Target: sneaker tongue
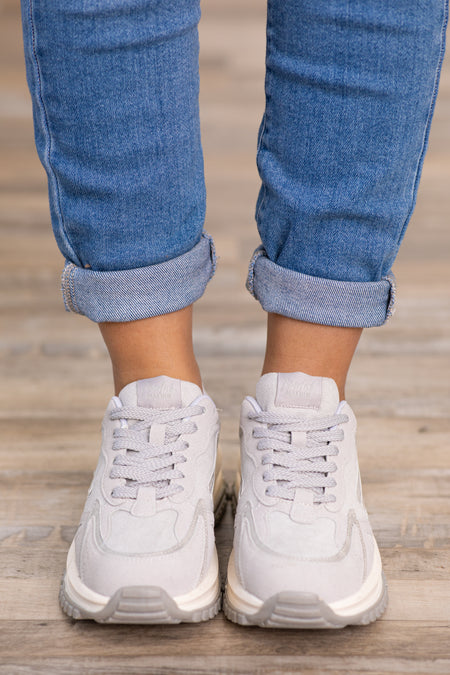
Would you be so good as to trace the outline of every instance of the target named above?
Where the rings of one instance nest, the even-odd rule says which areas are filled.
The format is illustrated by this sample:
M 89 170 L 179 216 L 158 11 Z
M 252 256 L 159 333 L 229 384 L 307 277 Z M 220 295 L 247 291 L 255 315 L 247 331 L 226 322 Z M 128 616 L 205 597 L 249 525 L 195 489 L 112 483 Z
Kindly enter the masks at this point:
M 268 373 L 262 376 L 256 386 L 256 400 L 264 411 L 278 412 L 282 409 L 308 416 L 329 415 L 335 413 L 339 404 L 339 394 L 337 386 L 333 379 L 308 375 L 301 372 L 291 373 Z
M 202 390 L 198 386 L 193 383 L 162 375 L 155 377 L 136 381 L 129 384 L 122 389 L 119 396 L 124 406 L 136 406 L 148 408 L 168 409 L 173 408 L 179 408 L 187 406 L 197 397 L 202 394 Z

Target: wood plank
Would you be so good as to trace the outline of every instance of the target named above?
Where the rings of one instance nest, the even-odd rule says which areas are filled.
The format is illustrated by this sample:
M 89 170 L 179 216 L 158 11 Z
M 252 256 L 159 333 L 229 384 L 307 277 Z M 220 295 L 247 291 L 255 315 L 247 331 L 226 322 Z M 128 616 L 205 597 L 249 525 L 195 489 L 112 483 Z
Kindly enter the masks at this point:
M 75 622 L 67 618 L 53 620 L 0 621 L 1 634 L 0 638 L 1 660 L 12 659 L 21 646 L 24 659 L 48 657 L 49 646 L 53 658 L 64 658 L 67 654 L 67 647 L 73 645 L 74 653 L 79 657 L 107 657 L 111 662 L 115 659 L 126 661 L 130 658 L 142 656 L 150 657 L 167 655 L 170 650 L 179 648 L 181 654 L 212 656 L 221 654 L 233 656 L 307 656 L 312 659 L 321 655 L 330 664 L 334 656 L 337 662 L 348 657 L 375 659 L 381 655 L 389 659 L 411 659 L 411 649 L 414 644 L 416 662 L 443 659 L 450 661 L 446 642 L 447 628 L 442 622 L 407 622 L 383 621 L 368 627 L 349 627 L 342 631 L 304 631 L 280 630 L 272 631 L 254 627 L 242 628 L 226 620 L 221 614 L 213 620 L 200 625 L 138 626 L 104 625 L 89 621 Z M 29 636 L 29 640 L 24 646 L 21 624 Z M 103 643 L 102 653 L 98 654 L 99 640 Z M 145 644 L 145 653 L 140 649 Z
M 417 206 L 394 270 L 399 281 L 397 314 L 385 327 L 364 332 L 352 369 L 347 394 L 359 420 L 358 441 L 365 498 L 377 536 L 390 589 L 390 606 L 382 620 L 368 627 L 332 632 L 269 631 L 236 627 L 220 615 L 207 624 L 179 626 L 101 626 L 91 622 L 72 622 L 58 609 L 57 594 L 66 554 L 77 524 L 98 453 L 100 421 L 112 388 L 109 361 L 95 324 L 64 312 L 58 286 L 63 261 L 51 233 L 45 174 L 34 150 L 30 100 L 25 81 L 19 13 L 17 0 L 0 0 L 0 381 L 0 596 L 0 675 L 189 673 L 208 674 L 298 673 L 446 674 L 450 672 L 449 608 L 450 530 L 450 468 L 448 457 L 450 434 L 450 281 L 449 252 L 450 104 L 450 61 L 446 60 Z M 213 234 L 220 257 L 218 271 L 195 310 L 195 342 L 207 389 L 221 409 L 224 464 L 227 477 L 232 481 L 238 462 L 237 418 L 241 399 L 255 388 L 265 344 L 265 314 L 244 288 L 249 257 L 258 240 L 252 213 L 259 185 L 254 155 L 263 102 L 265 0 L 204 2 L 201 26 L 202 124 L 208 195 L 207 229 Z M 223 576 L 234 532 L 230 511 L 216 531 Z
M 129 658 L 123 665 L 118 665 L 118 659 L 112 660 L 97 656 L 85 658 L 75 656 L 69 663 L 66 659 L 29 659 L 27 663 L 17 666 L 9 664 L 0 667 L 0 673 L 8 675 L 79 675 L 171 675 L 175 673 L 183 673 L 191 675 L 210 675 L 215 672 L 224 675 L 248 674 L 255 675 L 288 675 L 292 673 L 307 673 L 311 675 L 332 675 L 338 673 L 369 673 L 373 675 L 383 675 L 397 673 L 406 673 L 410 675 L 424 675 L 430 673 L 434 675 L 449 675 L 449 661 L 445 659 L 429 659 L 418 662 L 408 658 L 360 658 L 348 657 L 341 660 L 318 656 L 296 657 L 270 657 L 251 656 L 239 657 L 229 656 L 199 657 L 191 655 L 187 658 L 178 656 L 148 657 L 142 656 Z

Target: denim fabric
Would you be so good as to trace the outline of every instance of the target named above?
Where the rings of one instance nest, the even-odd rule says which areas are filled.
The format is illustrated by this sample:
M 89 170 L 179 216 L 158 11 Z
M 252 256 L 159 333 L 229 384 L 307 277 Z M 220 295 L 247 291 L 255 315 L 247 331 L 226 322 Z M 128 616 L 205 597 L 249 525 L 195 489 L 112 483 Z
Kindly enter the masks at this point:
M 203 293 L 207 283 L 214 274 L 216 261 L 214 245 L 210 236 L 205 231 L 199 243 L 186 253 L 163 263 L 158 263 L 145 267 L 128 270 L 114 271 L 102 271 L 86 270 L 67 262 L 62 275 L 62 291 L 66 309 L 87 316 L 96 322 L 111 321 L 131 321 L 159 315 L 178 310 L 196 301 Z M 110 302 L 113 297 L 115 302 Z
M 32 97 L 37 150 L 48 175 L 51 216 L 56 240 L 67 261 L 79 268 L 75 276 L 76 307 L 96 321 L 99 307 L 104 320 L 131 319 L 140 303 L 139 315 L 147 316 L 173 306 L 173 294 L 180 300 L 184 292 L 186 306 L 199 292 L 200 279 L 206 283 L 211 267 L 204 245 L 200 246 L 205 215 L 205 191 L 198 105 L 198 39 L 199 1 L 186 0 L 22 0 L 22 11 L 27 77 Z M 93 274 L 83 274 L 83 269 L 99 272 L 123 272 L 121 283 L 117 279 L 109 295 Z M 193 274 L 171 276 L 175 269 L 172 261 L 188 252 Z M 166 288 L 162 296 L 160 281 L 152 288 L 150 283 L 162 274 L 167 261 Z M 158 275 L 148 274 L 148 266 L 160 264 Z M 172 285 L 183 280 L 184 286 L 172 294 Z M 146 279 L 145 292 L 130 303 L 130 297 L 141 292 Z M 128 274 L 128 270 L 142 269 L 137 275 Z M 197 276 L 200 261 L 205 267 Z M 142 283 L 134 284 L 138 275 Z M 195 261 L 193 251 L 199 251 Z
M 247 287 L 254 297 L 259 299 L 265 311 L 313 323 L 346 327 L 370 327 L 383 325 L 394 312 L 394 306 L 396 289 L 395 276 L 391 273 L 378 282 L 365 282 L 337 281 L 303 274 L 280 266 L 270 260 L 267 256 L 264 247 L 260 246 L 256 249 L 250 264 Z
M 252 258 L 247 286 L 266 310 L 317 323 L 354 326 L 381 325 L 392 312 L 393 289 L 391 268 L 413 209 L 433 111 L 444 50 L 448 3 L 444 0 L 375 0 L 268 0 L 265 108 L 259 134 L 257 162 L 262 182 L 255 215 L 264 250 Z
M 413 208 L 435 99 L 443 53 L 448 0 L 334 0 L 269 0 L 267 27 L 266 107 L 258 139 L 257 160 L 262 183 L 256 217 L 262 244 L 252 261 L 247 285 L 265 309 L 304 320 L 335 325 L 380 325 L 392 311 L 394 289 L 391 268 Z M 68 263 L 62 277 L 66 307 L 98 321 L 125 321 L 175 310 L 200 297 L 214 269 L 214 256 L 208 236 L 202 235 L 205 215 L 205 192 L 198 106 L 198 0 L 22 0 L 23 24 L 27 76 L 32 98 L 37 150 L 48 175 L 51 216 L 57 242 Z

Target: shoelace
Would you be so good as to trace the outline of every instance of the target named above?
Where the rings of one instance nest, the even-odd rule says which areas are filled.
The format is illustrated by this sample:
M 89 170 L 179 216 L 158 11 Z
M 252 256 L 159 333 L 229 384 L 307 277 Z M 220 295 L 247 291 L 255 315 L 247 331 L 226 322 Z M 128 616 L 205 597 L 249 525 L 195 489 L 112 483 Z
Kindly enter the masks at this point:
M 183 486 L 173 481 L 184 478 L 184 474 L 176 466 L 188 460 L 184 452 L 190 445 L 180 435 L 194 433 L 198 428 L 195 422 L 187 419 L 203 413 L 205 409 L 201 406 L 193 406 L 171 410 L 156 410 L 131 406 L 118 409 L 110 414 L 111 420 L 131 420 L 135 423 L 127 428 L 118 428 L 114 430 L 113 451 L 126 451 L 115 457 L 110 475 L 112 479 L 126 479 L 125 485 L 115 486 L 111 493 L 113 497 L 136 499 L 139 486 L 153 486 L 156 490 L 156 499 L 161 499 L 183 490 Z M 151 424 L 166 425 L 163 444 L 155 444 L 148 441 Z
M 348 416 L 340 414 L 325 417 L 301 419 L 265 411 L 248 415 L 250 418 L 267 426 L 253 429 L 253 436 L 260 439 L 257 445 L 258 450 L 267 452 L 262 457 L 262 464 L 268 466 L 263 475 L 264 481 L 272 483 L 266 490 L 266 495 L 289 500 L 294 500 L 296 488 L 312 489 L 314 493 L 314 503 L 331 502 L 337 500 L 334 495 L 326 492 L 326 488 L 336 487 L 336 482 L 330 474 L 336 470 L 336 464 L 327 457 L 338 455 L 338 448 L 331 443 L 343 440 L 344 432 L 337 426 L 348 421 Z M 302 432 L 304 441 L 300 446 L 292 442 L 293 432 Z

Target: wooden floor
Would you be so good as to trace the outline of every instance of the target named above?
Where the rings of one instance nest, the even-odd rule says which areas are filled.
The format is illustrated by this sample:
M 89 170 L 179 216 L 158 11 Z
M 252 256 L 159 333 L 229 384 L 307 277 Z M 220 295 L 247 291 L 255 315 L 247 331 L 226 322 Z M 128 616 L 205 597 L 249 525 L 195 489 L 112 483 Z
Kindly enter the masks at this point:
M 450 673 L 450 300 L 449 246 L 450 242 L 450 63 L 445 64 L 432 134 L 415 214 L 395 269 L 399 285 L 397 314 L 386 327 L 365 331 L 353 367 L 347 395 L 359 418 L 359 446 L 366 501 L 381 550 L 390 590 L 390 605 L 384 617 L 374 625 L 335 632 L 290 632 L 240 628 L 219 617 L 206 624 L 169 627 L 123 627 L 71 621 L 61 613 L 56 599 L 67 550 L 75 530 L 98 454 L 100 417 L 112 390 L 108 359 L 94 323 L 64 312 L 59 292 L 59 277 L 62 261 L 51 234 L 44 173 L 35 155 L 29 98 L 25 81 L 17 0 L 0 0 L 0 447 L 0 675 L 97 673 L 120 674 L 170 673 Z M 202 117 L 209 198 L 207 228 L 214 235 L 220 257 L 218 272 L 196 310 L 196 346 L 207 388 L 223 412 L 222 448 L 229 478 L 238 461 L 237 415 L 241 397 L 252 392 L 260 369 L 265 333 L 263 311 L 243 288 L 248 259 L 257 241 L 253 213 L 258 184 L 254 158 L 257 129 L 263 106 L 264 2 L 259 0 L 205 0 L 201 31 Z M 232 533 L 230 512 L 216 533 L 222 560 L 227 559 Z

